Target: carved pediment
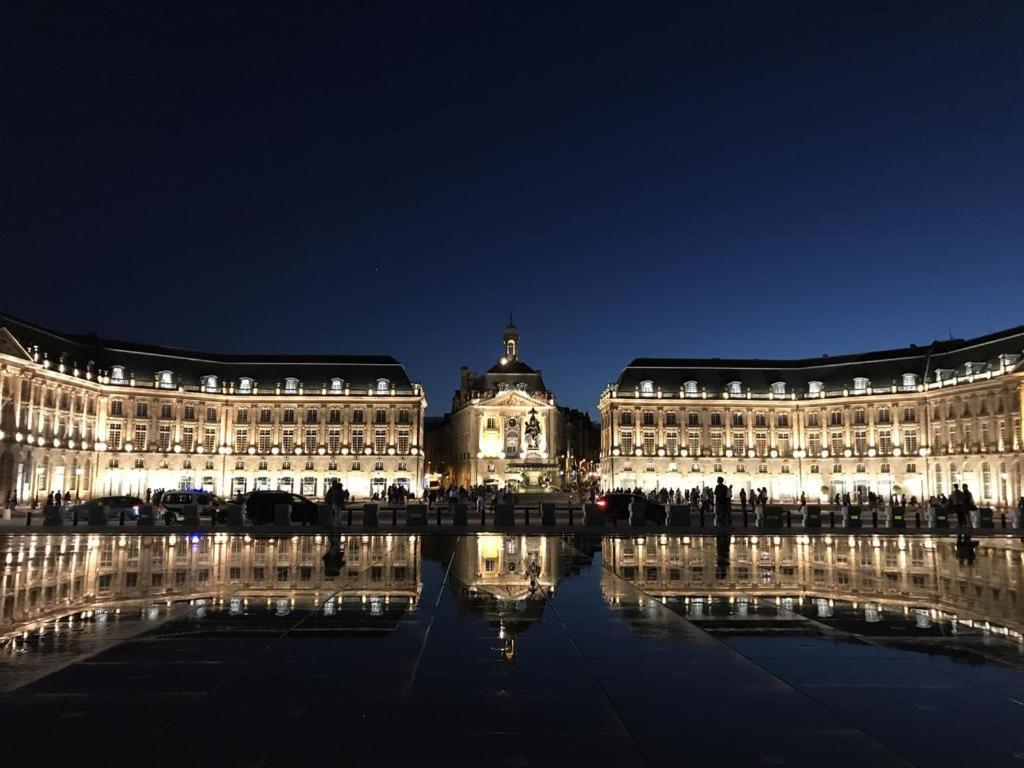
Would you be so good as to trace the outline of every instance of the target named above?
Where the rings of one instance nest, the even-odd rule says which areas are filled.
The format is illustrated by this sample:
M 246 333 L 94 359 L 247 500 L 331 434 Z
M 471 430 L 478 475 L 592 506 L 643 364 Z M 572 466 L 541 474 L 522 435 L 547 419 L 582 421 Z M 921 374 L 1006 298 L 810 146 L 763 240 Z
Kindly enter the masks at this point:
M 542 408 L 549 407 L 548 402 L 542 398 L 535 397 L 529 394 L 515 390 L 504 392 L 480 403 L 488 408 L 507 407 Z

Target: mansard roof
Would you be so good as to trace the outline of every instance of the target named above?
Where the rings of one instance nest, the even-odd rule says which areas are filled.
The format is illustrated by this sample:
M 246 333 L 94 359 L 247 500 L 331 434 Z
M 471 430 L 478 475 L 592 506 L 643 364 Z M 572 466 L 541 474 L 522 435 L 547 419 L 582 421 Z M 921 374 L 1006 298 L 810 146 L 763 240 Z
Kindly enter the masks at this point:
M 864 377 L 876 388 L 903 384 L 904 374 L 914 374 L 920 383 L 937 381 L 937 374 L 960 376 L 1001 370 L 1001 356 L 1008 355 L 1011 367 L 1020 366 L 1024 348 L 1024 325 L 968 340 L 935 341 L 928 345 L 836 356 L 784 360 L 719 358 L 637 358 L 624 368 L 612 388 L 622 395 L 629 396 L 647 380 L 665 393 L 677 393 L 689 382 L 696 382 L 697 390 L 715 394 L 726 391 L 732 382 L 740 382 L 741 392 L 766 393 L 774 383 L 784 382 L 786 394 L 807 392 L 809 382 L 821 382 L 823 391 L 853 389 L 855 377 Z
M 132 373 L 138 381 L 151 381 L 159 371 L 172 371 L 175 382 L 187 386 L 200 386 L 202 376 L 216 375 L 219 382 L 237 381 L 244 377 L 253 379 L 261 388 L 270 387 L 292 376 L 308 387 L 317 387 L 338 377 L 357 389 L 375 387 L 378 380 L 385 379 L 400 392 L 412 390 L 412 384 L 403 365 L 388 355 L 298 355 L 230 354 L 199 351 L 175 347 L 105 339 L 93 334 L 72 334 L 52 330 L 0 313 L 0 328 L 5 328 L 22 347 L 31 350 L 36 348 L 56 366 L 63 358 L 66 366 L 76 365 L 84 370 L 91 361 L 94 372 L 108 371 L 116 366 L 124 366 L 126 376 Z

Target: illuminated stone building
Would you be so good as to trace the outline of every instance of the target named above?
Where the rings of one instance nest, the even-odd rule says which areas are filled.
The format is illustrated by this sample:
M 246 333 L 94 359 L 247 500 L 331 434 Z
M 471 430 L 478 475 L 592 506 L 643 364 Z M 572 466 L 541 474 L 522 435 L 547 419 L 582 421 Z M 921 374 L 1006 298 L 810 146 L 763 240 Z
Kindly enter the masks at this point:
M 466 487 L 489 485 L 501 488 L 507 486 L 526 491 L 542 491 L 560 486 L 560 465 L 557 459 L 561 416 L 553 393 L 547 390 L 539 370 L 535 370 L 521 360 L 518 329 L 510 323 L 503 335 L 501 355 L 496 363 L 484 373 L 478 375 L 462 367 L 460 386 L 454 396 L 450 415 L 432 434 L 430 460 L 447 468 L 449 475 L 445 481 Z
M 680 489 L 712 484 L 720 474 L 734 490 L 767 487 L 775 500 L 794 500 L 803 491 L 811 500 L 844 492 L 902 493 L 922 499 L 950 491 L 953 483 L 967 482 L 978 502 L 1014 506 L 1022 491 L 1022 399 L 1024 395 L 1024 326 L 970 340 L 939 341 L 927 346 L 843 356 L 799 360 L 635 359 L 600 396 L 602 486 Z
M 82 498 L 114 494 L 144 495 L 146 489 L 200 487 L 225 495 L 260 489 L 281 489 L 320 498 L 335 477 L 357 496 L 365 496 L 395 483 L 419 492 L 423 476 L 422 427 L 426 400 L 421 386 L 411 381 L 400 363 L 388 356 L 259 356 L 215 354 L 99 339 L 95 336 L 56 333 L 10 317 L 0 316 L 0 498 L 14 490 L 22 502 L 60 488 Z

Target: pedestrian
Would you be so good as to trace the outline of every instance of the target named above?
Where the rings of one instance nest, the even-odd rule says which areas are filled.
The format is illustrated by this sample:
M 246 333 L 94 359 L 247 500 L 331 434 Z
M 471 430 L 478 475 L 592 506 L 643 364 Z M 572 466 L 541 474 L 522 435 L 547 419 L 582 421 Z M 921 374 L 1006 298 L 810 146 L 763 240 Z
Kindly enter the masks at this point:
M 739 495 L 740 502 L 741 506 L 741 511 L 746 513 L 747 505 L 747 495 L 745 489 L 741 488 Z
M 64 493 L 63 504 L 65 508 L 70 506 L 71 499 L 71 495 L 69 489 Z
M 964 521 L 967 527 L 971 527 L 971 512 L 977 509 L 972 494 L 969 490 L 967 484 L 963 483 L 961 487 L 962 500 L 962 504 L 964 511 Z
M 47 505 L 49 506 L 53 506 L 54 502 L 54 492 L 52 491 L 48 493 L 47 500 Z
M 731 525 L 731 516 L 729 508 L 730 496 L 729 489 L 724 483 L 724 477 L 718 476 L 714 491 L 715 515 L 715 525 L 720 527 Z
M 956 514 L 959 527 L 965 527 L 965 517 L 964 498 L 959 486 L 959 484 L 954 483 L 949 498 L 950 505 Z

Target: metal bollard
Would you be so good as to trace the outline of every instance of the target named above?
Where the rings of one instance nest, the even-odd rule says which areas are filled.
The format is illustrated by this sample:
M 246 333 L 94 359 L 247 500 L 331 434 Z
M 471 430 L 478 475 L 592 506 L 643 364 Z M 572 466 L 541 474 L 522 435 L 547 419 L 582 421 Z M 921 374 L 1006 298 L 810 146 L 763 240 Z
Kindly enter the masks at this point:
M 786 527 L 791 529 L 792 525 L 792 515 L 791 510 L 786 510 Z
M 125 524 L 125 511 L 123 508 L 120 510 L 119 519 L 119 526 L 123 527 Z
M 27 512 L 26 519 L 26 527 L 30 527 L 31 525 L 32 513 L 31 509 Z
M 872 514 L 872 527 L 877 529 L 878 525 L 878 515 L 877 511 L 873 511 Z
M 72 521 L 72 525 L 77 526 L 79 522 L 79 512 L 77 508 L 73 512 Z

